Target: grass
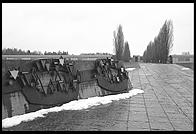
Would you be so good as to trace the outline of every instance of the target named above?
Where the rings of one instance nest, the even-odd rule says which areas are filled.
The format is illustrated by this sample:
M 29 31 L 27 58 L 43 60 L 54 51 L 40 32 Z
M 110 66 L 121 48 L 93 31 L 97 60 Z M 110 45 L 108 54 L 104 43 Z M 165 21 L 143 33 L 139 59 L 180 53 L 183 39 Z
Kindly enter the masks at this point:
M 175 63 L 178 65 L 186 67 L 191 69 L 194 70 L 194 63 Z

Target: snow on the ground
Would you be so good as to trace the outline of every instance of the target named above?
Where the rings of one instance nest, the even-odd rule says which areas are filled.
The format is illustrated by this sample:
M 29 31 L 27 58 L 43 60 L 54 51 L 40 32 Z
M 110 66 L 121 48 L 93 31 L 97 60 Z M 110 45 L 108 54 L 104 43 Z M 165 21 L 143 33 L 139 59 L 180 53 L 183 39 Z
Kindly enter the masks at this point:
M 115 100 L 125 99 L 131 97 L 140 93 L 144 93 L 144 91 L 140 89 L 133 89 L 128 92 L 129 93 L 124 93 L 115 95 L 111 95 L 102 97 L 94 97 L 86 99 L 75 100 L 68 103 L 61 105 L 63 106 L 58 106 L 46 109 L 42 109 L 38 111 L 25 114 L 21 115 L 15 116 L 8 118 L 2 120 L 2 128 L 6 128 L 10 127 L 15 126 L 21 123 L 21 122 L 25 122 L 33 120 L 36 118 L 41 117 L 45 117 L 44 115 L 49 113 L 50 112 L 58 112 L 64 110 L 79 110 L 86 109 L 90 107 L 99 105 L 104 104 L 110 103 Z
M 180 70 L 189 70 L 189 68 L 186 68 L 184 67 Z
M 137 68 L 127 68 L 125 70 L 127 71 L 131 71 Z

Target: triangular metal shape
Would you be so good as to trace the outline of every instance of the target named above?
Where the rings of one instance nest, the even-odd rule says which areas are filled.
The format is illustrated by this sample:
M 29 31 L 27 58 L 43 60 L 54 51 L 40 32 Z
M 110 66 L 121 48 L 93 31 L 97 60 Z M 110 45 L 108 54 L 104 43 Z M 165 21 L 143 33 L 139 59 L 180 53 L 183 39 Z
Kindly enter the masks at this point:
M 50 63 L 47 63 L 45 64 L 48 71 L 49 71 L 50 65 Z
M 59 74 L 57 73 L 55 77 L 55 81 L 60 81 L 62 79 L 59 78 Z
M 59 84 L 62 92 L 62 89 L 63 91 L 65 87 L 64 82 L 60 82 L 59 80 Z
M 62 66 L 64 63 L 64 59 L 62 58 L 60 58 L 59 61 Z
M 16 79 L 17 75 L 18 77 L 18 72 L 20 71 L 17 70 L 14 70 L 10 71 L 11 74 L 14 79 Z
M 50 80 L 48 85 L 50 88 L 51 92 L 54 92 L 55 90 L 55 88 L 51 79 Z
M 39 71 L 41 71 L 41 65 L 39 61 L 37 61 L 36 64 Z
M 41 63 L 44 69 L 45 69 L 45 66 L 46 60 L 41 60 Z

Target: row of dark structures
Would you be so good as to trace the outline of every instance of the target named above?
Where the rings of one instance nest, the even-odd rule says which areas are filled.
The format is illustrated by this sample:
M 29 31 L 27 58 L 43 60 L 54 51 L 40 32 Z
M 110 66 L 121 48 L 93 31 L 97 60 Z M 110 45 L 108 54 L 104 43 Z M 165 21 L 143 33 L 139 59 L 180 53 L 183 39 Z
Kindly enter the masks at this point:
M 52 58 L 48 59 L 46 58 L 27 61 L 20 65 L 14 64 L 5 67 L 2 62 L 2 66 L 4 70 L 2 74 L 2 84 L 3 108 L 5 112 L 12 113 L 7 115 L 7 117 L 14 116 L 13 112 L 13 108 L 10 108 L 13 102 L 10 102 L 6 96 L 19 92 L 24 97 L 26 102 L 25 106 L 26 112 L 31 112 L 42 108 L 65 104 L 73 100 L 75 100 L 98 96 L 103 96 L 116 94 L 128 92 L 132 88 L 129 80 L 128 73 L 123 66 L 119 65 L 119 62 L 112 59 L 113 58 L 98 59 L 94 61 L 83 62 L 68 60 L 70 61 L 66 60 L 62 57 L 58 58 Z M 22 114 L 24 113 L 16 112 L 18 114 Z
M 112 59 L 106 58 L 108 59 L 103 59 L 97 60 L 95 64 L 96 64 L 97 74 L 104 77 L 109 81 L 111 82 L 109 83 L 117 83 L 115 82 L 119 83 L 125 79 L 128 79 L 128 74 L 126 70 L 125 72 L 125 68 L 122 66 L 118 67 L 118 63 L 112 60 L 114 59 L 110 58 Z

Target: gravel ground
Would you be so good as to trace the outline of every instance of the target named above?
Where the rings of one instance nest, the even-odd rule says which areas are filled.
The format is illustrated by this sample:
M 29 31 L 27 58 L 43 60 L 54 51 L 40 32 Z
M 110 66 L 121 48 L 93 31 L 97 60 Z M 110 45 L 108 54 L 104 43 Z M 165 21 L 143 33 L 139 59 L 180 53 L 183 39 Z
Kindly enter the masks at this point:
M 92 107 L 88 109 L 76 111 L 63 111 L 56 113 L 51 113 L 47 114 L 45 118 L 38 118 L 34 120 L 27 123 L 22 123 L 14 127 L 3 129 L 1 130 L 16 131 L 63 131 L 67 130 L 71 131 L 94 130 L 106 130 L 108 129 L 113 130 L 110 128 L 117 126 L 116 122 L 124 122 L 125 125 L 127 121 L 126 117 L 124 120 L 123 118 L 128 116 L 126 115 L 124 116 L 127 112 L 124 113 L 124 111 L 128 111 L 128 107 L 124 106 L 128 104 L 128 100 L 121 100 L 119 101 L 115 101 L 109 104 Z

